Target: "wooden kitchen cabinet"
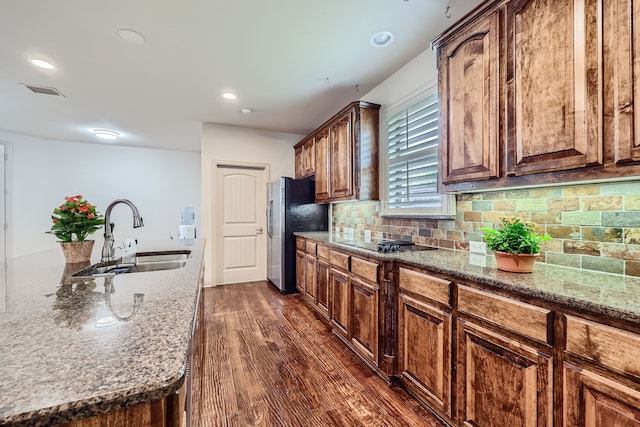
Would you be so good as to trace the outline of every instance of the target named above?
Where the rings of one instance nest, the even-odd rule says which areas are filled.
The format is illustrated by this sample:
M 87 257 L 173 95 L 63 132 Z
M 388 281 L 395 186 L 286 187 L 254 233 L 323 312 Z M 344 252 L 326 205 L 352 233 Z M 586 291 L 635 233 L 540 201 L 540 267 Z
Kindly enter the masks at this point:
M 331 304 L 330 315 L 331 323 L 337 333 L 348 339 L 349 333 L 349 312 L 350 284 L 348 274 L 331 267 L 330 276 L 331 298 Z
M 316 190 L 316 202 L 321 203 L 329 201 L 331 197 L 330 188 L 330 178 L 331 174 L 330 163 L 330 144 L 329 129 L 325 127 L 316 134 L 315 153 L 316 163 L 315 169 L 316 173 L 315 192 Z
M 640 37 L 640 23 L 634 21 L 640 16 L 640 3 L 630 0 L 603 2 L 604 38 L 604 50 L 603 54 L 604 68 L 604 137 L 606 153 L 606 158 L 616 165 L 624 166 L 640 160 L 640 117 L 634 105 L 634 99 L 640 99 L 640 85 L 637 81 L 637 76 L 640 76 L 640 44 L 636 42 Z
M 315 303 L 316 296 L 317 264 L 317 258 L 310 254 L 305 254 L 305 295 L 311 302 Z
M 310 176 L 315 174 L 315 163 L 316 165 L 315 156 L 316 151 L 315 148 L 315 140 L 313 136 L 311 136 L 295 145 L 294 147 L 295 153 L 295 177 L 296 179 Z
M 380 105 L 359 101 L 350 104 L 315 131 L 315 162 L 316 184 L 316 203 L 328 203 L 336 201 L 353 200 L 377 200 L 379 191 L 378 170 L 379 131 L 378 126 Z
M 506 5 L 506 50 L 507 124 L 507 174 L 519 175 L 558 170 L 565 170 L 603 164 L 602 113 L 601 107 L 602 67 L 602 49 L 598 35 L 603 27 L 599 12 L 600 2 L 596 0 L 549 2 L 545 0 L 509 1 Z
M 640 134 L 634 100 L 640 93 L 638 81 L 640 46 L 632 41 L 640 39 L 640 26 L 635 21 L 640 15 L 640 5 L 630 0 L 603 2 L 596 0 L 575 1 L 571 0 L 488 0 L 434 40 L 431 47 L 437 50 L 441 115 L 441 130 L 439 190 L 444 192 L 531 186 L 640 176 Z
M 499 71 L 501 63 L 499 29 L 500 10 L 494 12 L 471 24 L 439 47 L 438 54 L 440 107 L 441 111 L 440 171 L 443 183 L 448 184 L 462 181 L 483 180 L 499 177 L 499 91 Z
M 640 366 L 637 362 L 640 358 L 640 335 L 627 331 L 570 315 L 565 315 L 566 327 L 565 360 L 563 364 L 563 380 L 564 426 L 615 427 L 640 426 Z
M 401 383 L 422 401 L 446 417 L 451 418 L 452 366 L 452 334 L 451 281 L 439 278 L 422 272 L 400 267 L 398 273 L 399 288 L 398 333 L 398 371 Z
M 315 303 L 316 307 L 321 314 L 328 319 L 330 312 L 330 273 L 331 269 L 329 259 L 330 249 L 326 246 L 322 245 L 318 245 L 317 250 L 317 261 L 316 288 L 316 298 Z
M 305 295 L 306 279 L 306 261 L 305 254 L 303 250 L 298 249 L 296 252 L 296 288 L 299 293 L 303 296 Z
M 551 327 L 552 311 L 543 308 L 458 284 L 458 309 L 456 345 L 457 350 L 456 371 L 457 400 L 456 417 L 461 424 L 477 426 L 515 425 L 553 426 L 553 367 Z
M 378 326 L 379 318 L 379 287 L 378 282 L 379 264 L 352 256 L 351 261 L 351 281 L 350 304 L 351 332 L 350 337 L 353 347 L 366 359 L 378 367 L 379 341 L 379 330 Z

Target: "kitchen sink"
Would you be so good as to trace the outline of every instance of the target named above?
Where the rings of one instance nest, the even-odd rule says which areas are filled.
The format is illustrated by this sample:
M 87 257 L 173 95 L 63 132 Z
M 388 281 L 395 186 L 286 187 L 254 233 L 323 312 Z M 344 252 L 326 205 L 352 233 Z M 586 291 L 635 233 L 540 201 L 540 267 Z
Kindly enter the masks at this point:
M 72 274 L 71 277 L 78 278 L 87 278 L 113 276 L 120 274 L 155 271 L 178 269 L 184 267 L 190 255 L 191 251 L 187 250 L 176 250 L 172 251 L 163 251 L 143 252 L 137 253 L 133 262 L 123 262 L 121 258 L 113 262 L 107 263 L 100 262 Z

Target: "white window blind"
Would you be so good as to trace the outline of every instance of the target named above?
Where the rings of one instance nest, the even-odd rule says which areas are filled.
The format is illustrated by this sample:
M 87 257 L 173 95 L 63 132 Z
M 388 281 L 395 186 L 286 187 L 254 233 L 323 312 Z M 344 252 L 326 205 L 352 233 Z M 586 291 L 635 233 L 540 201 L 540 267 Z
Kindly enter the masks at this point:
M 443 196 L 437 192 L 439 129 L 439 108 L 437 88 L 433 87 L 418 98 L 397 109 L 390 110 L 386 117 L 387 133 L 386 171 L 387 173 L 385 214 L 433 215 L 451 215 L 456 202 L 451 202 L 450 196 Z

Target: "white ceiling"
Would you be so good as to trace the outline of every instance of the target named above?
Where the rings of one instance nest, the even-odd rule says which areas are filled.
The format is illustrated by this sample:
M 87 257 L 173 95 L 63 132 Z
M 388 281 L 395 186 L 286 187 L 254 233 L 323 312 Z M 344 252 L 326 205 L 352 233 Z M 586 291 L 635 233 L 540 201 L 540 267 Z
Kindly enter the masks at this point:
M 114 129 L 122 134 L 119 145 L 200 151 L 201 122 L 220 123 L 273 131 L 307 134 L 348 103 L 360 98 L 394 72 L 429 47 L 429 41 L 482 1 L 480 0 L 110 0 L 3 0 L 0 6 L 0 131 L 48 139 L 92 143 L 101 143 L 90 131 L 93 127 Z M 381 29 L 393 32 L 396 40 L 386 48 L 371 47 L 369 37 Z M 115 34 L 121 28 L 134 29 L 145 37 L 146 43 L 137 46 L 123 41 Z M 20 83 L 57 88 L 65 97 L 34 94 Z M 27 61 L 36 55 L 55 62 L 55 71 L 39 70 Z M 236 101 L 223 100 L 220 93 L 225 89 L 232 89 L 239 95 Z M 252 108 L 253 114 L 241 114 L 241 108 Z M 444 17 L 448 6 L 451 18 Z

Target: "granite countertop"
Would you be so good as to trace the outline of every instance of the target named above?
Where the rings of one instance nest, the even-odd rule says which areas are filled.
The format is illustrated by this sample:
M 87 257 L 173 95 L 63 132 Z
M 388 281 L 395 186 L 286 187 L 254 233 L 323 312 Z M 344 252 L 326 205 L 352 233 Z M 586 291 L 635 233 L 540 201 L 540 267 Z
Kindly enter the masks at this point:
M 127 406 L 160 399 L 178 389 L 183 383 L 188 350 L 200 288 L 200 277 L 204 242 L 198 239 L 193 246 L 184 246 L 181 240 L 142 242 L 138 245 L 138 252 L 157 250 L 190 249 L 192 255 L 182 269 L 122 274 L 113 278 L 114 292 L 110 294 L 111 310 L 107 304 L 105 294 L 105 278 L 97 278 L 93 281 L 61 285 L 75 266 L 66 266 L 60 249 L 45 251 L 9 260 L 7 272 L 6 307 L 0 306 L 0 425 L 51 425 L 115 410 Z M 143 294 L 143 300 L 133 318 L 107 326 L 98 326 L 107 319 L 132 315 L 135 294 Z M 99 261 L 100 248 L 95 245 L 92 262 Z
M 640 278 L 565 267 L 536 262 L 533 273 L 512 273 L 496 270 L 493 255 L 471 254 L 464 251 L 440 249 L 386 254 L 359 248 L 355 245 L 362 241 L 354 240 L 345 245 L 346 238 L 327 232 L 296 232 L 295 235 L 311 239 L 345 251 L 385 260 L 395 260 L 413 266 L 465 280 L 561 304 L 574 309 L 585 311 L 633 322 L 640 323 Z

